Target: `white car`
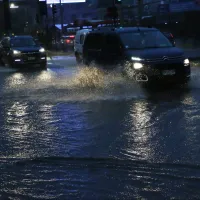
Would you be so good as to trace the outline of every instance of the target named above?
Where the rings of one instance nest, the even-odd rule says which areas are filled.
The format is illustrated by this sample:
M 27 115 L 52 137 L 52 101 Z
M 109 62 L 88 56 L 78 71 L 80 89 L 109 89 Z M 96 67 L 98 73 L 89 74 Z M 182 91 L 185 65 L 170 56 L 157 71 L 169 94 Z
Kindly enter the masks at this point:
M 82 62 L 83 46 L 85 39 L 86 35 L 93 30 L 91 29 L 83 29 L 78 31 L 77 30 L 74 42 L 74 51 L 77 63 L 81 63 Z

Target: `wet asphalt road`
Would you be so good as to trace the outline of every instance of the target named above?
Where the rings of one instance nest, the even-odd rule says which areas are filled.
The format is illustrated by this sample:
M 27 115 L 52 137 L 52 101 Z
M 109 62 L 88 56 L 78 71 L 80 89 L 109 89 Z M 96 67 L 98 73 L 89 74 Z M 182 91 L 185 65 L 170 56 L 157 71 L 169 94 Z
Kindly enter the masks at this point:
M 143 89 L 135 83 L 122 77 L 117 73 L 106 74 L 96 69 L 92 70 L 77 67 L 74 58 L 58 57 L 48 63 L 48 71 L 26 72 L 19 72 L 12 69 L 0 67 L 0 134 L 0 199 L 84 199 L 88 200 L 101 199 L 200 199 L 200 94 L 200 68 L 192 67 L 192 79 L 188 86 L 150 90 Z

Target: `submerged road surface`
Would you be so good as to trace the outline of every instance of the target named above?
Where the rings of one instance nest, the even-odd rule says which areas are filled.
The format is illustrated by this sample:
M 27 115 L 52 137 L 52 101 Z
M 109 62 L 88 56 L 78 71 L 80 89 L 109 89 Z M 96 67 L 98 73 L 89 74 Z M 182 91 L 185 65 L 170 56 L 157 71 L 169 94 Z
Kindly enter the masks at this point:
M 19 72 L 11 69 L 0 67 L 0 142 L 0 199 L 80 199 L 90 200 L 98 199 L 102 200 L 127 199 L 199 199 L 200 194 L 200 70 L 197 66 L 192 69 L 192 80 L 188 86 L 182 87 L 159 89 L 148 91 L 142 88 L 132 81 L 122 77 L 117 73 L 106 74 L 96 69 L 91 70 L 77 67 L 73 58 L 58 57 L 49 62 L 49 67 L 47 71 L 33 72 Z

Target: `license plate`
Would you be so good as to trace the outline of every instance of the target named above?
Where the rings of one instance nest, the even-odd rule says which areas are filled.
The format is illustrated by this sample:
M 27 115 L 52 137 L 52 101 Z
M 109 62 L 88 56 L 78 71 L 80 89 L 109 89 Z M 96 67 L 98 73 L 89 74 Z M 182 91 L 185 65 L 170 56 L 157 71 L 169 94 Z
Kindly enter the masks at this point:
M 35 57 L 28 57 L 29 62 L 30 61 L 35 60 Z
M 175 75 L 176 71 L 175 73 L 175 70 L 166 70 L 162 71 L 162 74 L 165 75 Z

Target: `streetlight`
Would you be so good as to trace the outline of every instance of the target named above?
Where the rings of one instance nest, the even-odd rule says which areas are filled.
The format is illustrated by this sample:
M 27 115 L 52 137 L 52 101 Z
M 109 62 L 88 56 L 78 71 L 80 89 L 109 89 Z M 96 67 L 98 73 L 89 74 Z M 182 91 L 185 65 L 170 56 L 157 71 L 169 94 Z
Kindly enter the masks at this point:
M 10 6 L 11 9 L 15 9 L 20 7 L 18 6 L 13 3 L 11 3 Z

